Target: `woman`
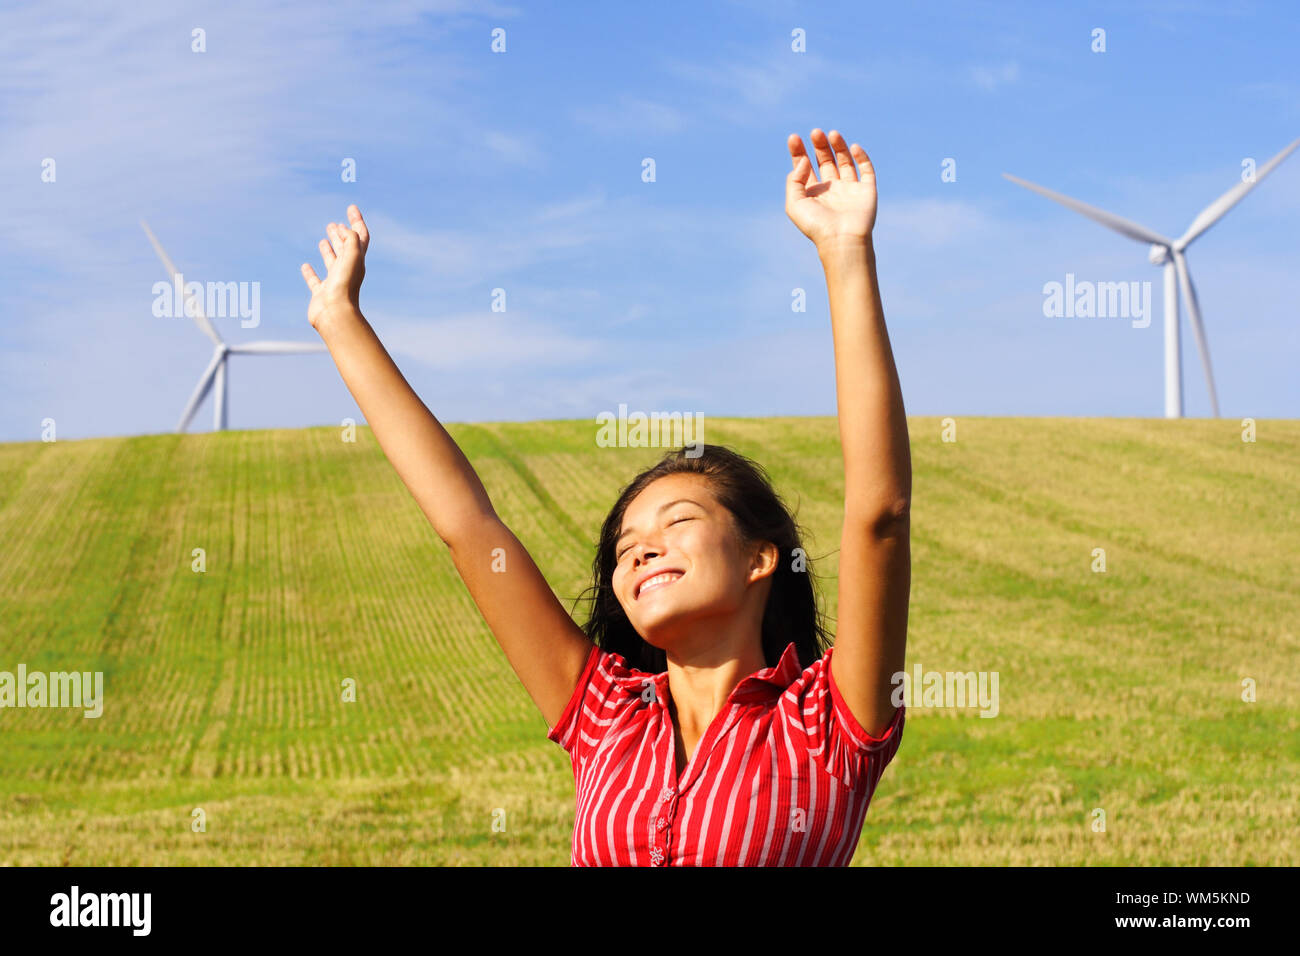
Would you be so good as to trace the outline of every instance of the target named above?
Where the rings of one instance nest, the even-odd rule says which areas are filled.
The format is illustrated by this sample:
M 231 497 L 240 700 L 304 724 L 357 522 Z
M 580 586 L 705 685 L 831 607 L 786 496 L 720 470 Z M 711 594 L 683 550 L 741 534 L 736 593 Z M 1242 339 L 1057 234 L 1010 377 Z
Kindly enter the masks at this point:
M 565 611 L 516 537 L 500 520 L 467 459 L 400 374 L 358 309 L 369 233 L 357 207 L 347 209 L 351 228 L 332 222 L 319 246 L 328 276 L 322 281 L 307 263 L 301 269 L 312 294 L 308 313 L 385 453 L 452 554 L 456 567 L 517 675 L 573 761 L 577 794 L 572 865 L 848 865 L 872 794 L 903 733 L 904 708 L 891 703 L 892 676 L 903 672 L 910 583 L 909 514 L 911 467 L 902 397 L 884 323 L 871 236 L 876 214 L 875 170 L 862 147 L 813 129 L 820 183 L 798 135 L 787 140 L 793 166 L 786 183 L 786 213 L 816 247 L 827 277 L 837 377 L 837 400 L 845 476 L 837 632 L 827 648 L 796 525 L 758 467 L 728 449 L 706 445 L 699 458 L 677 451 L 627 485 L 604 524 L 595 560 L 592 615 L 583 629 Z

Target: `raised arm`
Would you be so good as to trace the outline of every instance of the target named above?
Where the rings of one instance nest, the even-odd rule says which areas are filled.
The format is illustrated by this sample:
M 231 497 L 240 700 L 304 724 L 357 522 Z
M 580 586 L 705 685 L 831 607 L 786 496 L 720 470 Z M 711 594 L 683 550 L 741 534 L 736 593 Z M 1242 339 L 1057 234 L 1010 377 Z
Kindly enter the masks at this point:
M 874 167 L 859 144 L 849 145 L 837 131 L 811 131 L 821 182 L 811 179 L 812 164 L 797 134 L 787 141 L 794 167 L 787 180 L 787 214 L 815 244 L 826 275 L 834 345 L 838 418 L 845 474 L 845 495 L 838 588 L 838 623 L 831 666 L 833 679 L 858 722 L 873 736 L 882 734 L 894 716 L 892 676 L 904 670 L 910 587 L 910 504 L 912 475 L 908 432 L 900 386 L 883 315 L 871 234 L 875 222 L 877 198 Z
M 518 539 L 498 517 L 481 482 L 459 447 L 411 388 L 360 311 L 358 298 L 370 236 L 357 206 L 348 207 L 350 227 L 331 222 L 319 248 L 328 275 L 322 281 L 307 262 L 300 268 L 312 295 L 308 310 L 309 321 L 321 336 L 381 448 L 450 552 L 458 571 L 509 662 L 550 727 L 554 727 L 571 697 L 593 644 L 565 610 Z

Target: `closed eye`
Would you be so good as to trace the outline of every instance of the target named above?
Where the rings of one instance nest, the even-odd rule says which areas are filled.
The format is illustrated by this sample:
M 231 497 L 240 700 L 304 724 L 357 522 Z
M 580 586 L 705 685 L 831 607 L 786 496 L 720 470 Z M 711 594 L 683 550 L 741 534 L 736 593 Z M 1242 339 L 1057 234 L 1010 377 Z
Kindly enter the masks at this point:
M 693 520 L 694 516 L 682 516 L 669 523 L 669 527 L 686 520 Z M 621 561 L 623 556 L 630 550 L 630 546 L 619 551 L 616 555 L 616 562 Z

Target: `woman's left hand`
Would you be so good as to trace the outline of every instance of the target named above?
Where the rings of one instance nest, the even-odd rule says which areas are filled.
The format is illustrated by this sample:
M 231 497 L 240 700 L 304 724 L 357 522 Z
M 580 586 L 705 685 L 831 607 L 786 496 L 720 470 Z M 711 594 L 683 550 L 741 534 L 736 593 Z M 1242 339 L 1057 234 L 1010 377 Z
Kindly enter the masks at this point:
M 794 168 L 787 178 L 786 212 L 798 228 L 820 248 L 825 243 L 868 240 L 874 226 L 877 207 L 876 179 L 871 160 L 859 144 L 848 144 L 838 131 L 832 130 L 828 136 L 818 127 L 811 134 L 819 168 L 820 182 L 812 178 L 812 163 L 799 136 L 791 133 L 788 144 Z M 862 171 L 860 176 L 854 164 L 855 158 Z

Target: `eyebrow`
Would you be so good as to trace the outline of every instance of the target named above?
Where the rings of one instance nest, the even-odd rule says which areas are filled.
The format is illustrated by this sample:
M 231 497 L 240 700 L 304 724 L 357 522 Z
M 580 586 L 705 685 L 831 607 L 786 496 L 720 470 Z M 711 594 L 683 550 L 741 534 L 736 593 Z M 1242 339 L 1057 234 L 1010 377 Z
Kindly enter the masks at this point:
M 702 505 L 692 499 L 686 498 L 680 498 L 664 504 L 656 511 L 656 516 L 677 504 L 684 503 L 693 504 L 705 511 Z M 632 533 L 631 529 L 623 531 L 616 539 L 615 542 L 616 547 L 623 538 Z

